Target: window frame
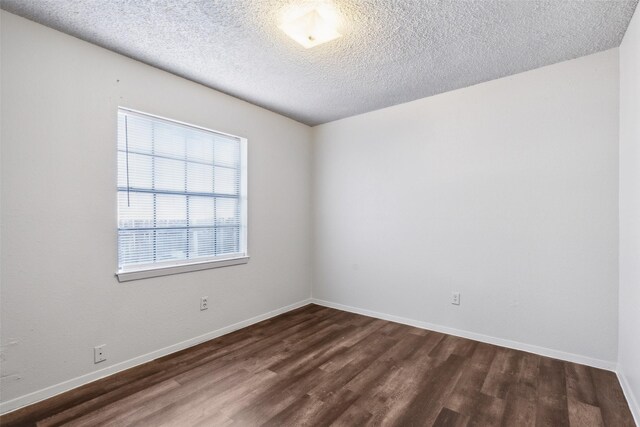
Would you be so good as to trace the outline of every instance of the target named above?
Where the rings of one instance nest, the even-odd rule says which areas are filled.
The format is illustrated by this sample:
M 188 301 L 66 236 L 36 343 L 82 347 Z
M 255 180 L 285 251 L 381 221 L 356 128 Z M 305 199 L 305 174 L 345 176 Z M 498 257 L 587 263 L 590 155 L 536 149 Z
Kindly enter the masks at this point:
M 214 258 L 207 257 L 192 259 L 175 260 L 131 266 L 116 269 L 116 276 L 119 282 L 123 282 L 142 279 L 222 267 L 245 264 L 249 261 L 248 214 L 248 191 L 247 178 L 248 170 L 247 157 L 248 139 L 239 136 L 160 116 L 125 107 L 118 106 L 116 117 L 121 113 L 135 115 L 156 121 L 161 121 L 176 126 L 199 130 L 236 139 L 239 141 L 240 154 L 239 184 L 240 223 L 239 232 L 240 246 L 244 248 L 244 252 L 218 256 Z M 119 222 L 118 205 L 116 202 L 116 222 Z M 116 244 L 116 259 L 119 259 L 119 244 Z M 117 238 L 119 240 L 119 225 L 116 226 Z M 116 195 L 120 191 L 116 184 Z M 116 118 L 116 129 L 118 129 L 118 122 Z

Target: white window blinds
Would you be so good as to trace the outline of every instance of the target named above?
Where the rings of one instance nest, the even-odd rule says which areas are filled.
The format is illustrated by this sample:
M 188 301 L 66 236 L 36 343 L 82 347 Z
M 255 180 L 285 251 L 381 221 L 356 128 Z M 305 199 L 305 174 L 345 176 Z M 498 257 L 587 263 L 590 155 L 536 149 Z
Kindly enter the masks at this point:
M 220 260 L 246 255 L 246 201 L 243 157 L 244 141 L 239 138 L 119 108 L 118 115 L 118 252 L 119 272 Z

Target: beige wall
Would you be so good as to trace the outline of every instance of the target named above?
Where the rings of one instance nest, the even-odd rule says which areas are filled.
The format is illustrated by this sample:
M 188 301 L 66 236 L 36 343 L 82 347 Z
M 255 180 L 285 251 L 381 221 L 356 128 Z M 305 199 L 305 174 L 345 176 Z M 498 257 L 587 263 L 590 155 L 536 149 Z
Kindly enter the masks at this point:
M 619 354 L 619 371 L 628 401 L 637 423 L 640 423 L 640 13 L 637 8 L 620 47 L 620 309 Z
M 310 127 L 2 11 L 1 25 L 2 95 L 1 148 L 2 210 L 1 307 L 3 374 L 1 393 L 4 411 L 97 376 L 133 363 L 139 363 L 178 346 L 183 342 L 309 298 L 310 292 Z M 118 284 L 116 277 L 116 113 L 119 105 L 249 138 L 249 264 Z M 93 364 L 93 346 L 107 344 L 107 362 Z M 199 309 L 200 296 L 208 295 L 210 308 L 202 313 Z
M 617 359 L 618 251 L 618 50 L 614 49 L 497 80 L 315 127 L 314 148 L 315 277 L 313 291 L 314 298 L 419 322 L 424 326 L 612 369 Z M 461 306 L 450 305 L 452 291 L 461 291 Z

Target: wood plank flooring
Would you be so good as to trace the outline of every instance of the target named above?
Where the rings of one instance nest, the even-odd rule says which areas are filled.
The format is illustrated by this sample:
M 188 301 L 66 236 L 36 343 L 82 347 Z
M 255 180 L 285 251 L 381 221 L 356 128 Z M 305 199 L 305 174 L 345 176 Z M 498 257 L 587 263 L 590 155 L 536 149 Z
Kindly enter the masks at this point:
M 310 305 L 90 384 L 0 417 L 0 425 L 75 426 L 259 426 L 363 426 L 634 426 L 633 420 L 615 374 L 606 371 L 314 305 Z

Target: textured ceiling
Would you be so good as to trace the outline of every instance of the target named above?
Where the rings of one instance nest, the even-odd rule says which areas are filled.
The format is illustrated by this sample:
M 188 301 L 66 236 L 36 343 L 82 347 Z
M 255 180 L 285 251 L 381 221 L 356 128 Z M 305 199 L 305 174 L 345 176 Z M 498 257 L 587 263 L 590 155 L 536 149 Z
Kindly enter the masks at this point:
M 594 0 L 578 1 L 560 0 L 502 1 L 486 0 L 464 1 L 398 0 L 336 0 L 332 2 L 342 19 L 339 30 L 344 37 L 306 51 L 277 28 L 283 16 L 296 4 L 310 4 L 303 0 L 1 0 L 3 9 L 269 109 L 310 125 L 322 123 L 459 88 L 619 46 L 638 0 Z

